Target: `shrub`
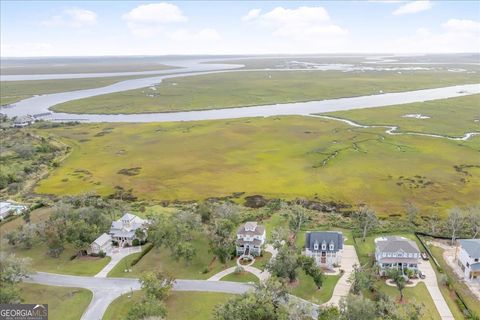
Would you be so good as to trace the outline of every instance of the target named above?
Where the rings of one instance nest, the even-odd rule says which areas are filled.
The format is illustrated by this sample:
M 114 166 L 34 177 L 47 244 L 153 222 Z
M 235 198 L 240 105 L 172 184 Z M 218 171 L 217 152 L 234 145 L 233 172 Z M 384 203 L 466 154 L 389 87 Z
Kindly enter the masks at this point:
M 140 240 L 138 239 L 134 239 L 132 242 L 132 246 L 136 246 L 140 245 Z
M 106 252 L 102 251 L 101 250 L 98 254 L 99 257 L 104 258 L 106 256 Z
M 244 272 L 244 268 L 240 266 L 237 266 L 235 269 L 234 273 L 237 274 L 243 273 Z
M 153 248 L 153 244 L 149 243 L 151 244 L 147 244 L 144 249 L 140 254 L 140 255 L 131 261 L 130 266 L 132 266 L 132 267 L 138 263 L 143 257 L 144 256 Z
M 205 268 L 204 266 L 204 269 L 202 271 L 203 274 L 206 274 L 210 272 L 210 271 L 207 265 Z

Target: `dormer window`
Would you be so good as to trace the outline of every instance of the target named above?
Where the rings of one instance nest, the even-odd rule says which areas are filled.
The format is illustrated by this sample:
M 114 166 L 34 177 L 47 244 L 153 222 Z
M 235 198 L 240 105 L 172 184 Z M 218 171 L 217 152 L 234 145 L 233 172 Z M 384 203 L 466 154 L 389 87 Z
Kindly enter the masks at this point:
M 329 250 L 332 251 L 334 250 L 334 245 L 335 244 L 331 243 L 329 245 Z
M 326 243 L 324 242 L 322 242 L 322 250 L 326 250 Z
M 319 249 L 319 245 L 318 242 L 315 242 L 314 245 L 314 250 L 318 250 Z

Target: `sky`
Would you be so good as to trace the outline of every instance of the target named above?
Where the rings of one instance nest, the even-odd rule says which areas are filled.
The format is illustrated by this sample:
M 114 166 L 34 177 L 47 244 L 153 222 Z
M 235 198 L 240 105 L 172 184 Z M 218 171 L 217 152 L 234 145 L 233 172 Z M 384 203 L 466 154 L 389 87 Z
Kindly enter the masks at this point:
M 480 52 L 480 1 L 312 1 L 210 1 L 173 1 L 167 2 L 135 1 L 15 1 L 2 0 L 0 25 L 1 57 L 70 56 L 200 54 L 281 54 L 362 53 L 425 53 Z

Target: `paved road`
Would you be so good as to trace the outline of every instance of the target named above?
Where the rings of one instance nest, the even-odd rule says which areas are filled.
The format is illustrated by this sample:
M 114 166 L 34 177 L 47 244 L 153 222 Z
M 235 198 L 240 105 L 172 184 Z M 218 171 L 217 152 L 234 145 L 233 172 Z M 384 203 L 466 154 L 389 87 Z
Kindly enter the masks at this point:
M 33 275 L 25 281 L 28 282 L 56 286 L 84 288 L 93 292 L 93 297 L 91 302 L 81 319 L 88 320 L 97 320 L 102 319 L 104 313 L 112 301 L 123 294 L 140 289 L 140 284 L 138 279 L 118 278 L 101 278 L 77 276 L 54 274 L 39 272 Z M 241 294 L 254 287 L 244 283 L 221 281 L 191 280 L 176 280 L 172 290 L 181 291 L 194 291 L 219 292 L 235 294 Z

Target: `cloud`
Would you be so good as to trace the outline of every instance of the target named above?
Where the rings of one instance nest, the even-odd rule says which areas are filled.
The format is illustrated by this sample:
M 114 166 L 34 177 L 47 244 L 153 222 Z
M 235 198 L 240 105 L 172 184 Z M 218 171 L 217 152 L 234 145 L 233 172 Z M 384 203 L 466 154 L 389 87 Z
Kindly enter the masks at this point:
M 409 2 L 401 6 L 393 12 L 393 15 L 397 15 L 412 14 L 428 10 L 432 7 L 432 2 L 428 0 L 418 0 L 420 1 L 415 1 Z
M 170 24 L 188 21 L 188 19 L 177 6 L 172 4 L 163 2 L 164 3 L 155 3 L 138 6 L 122 16 L 122 17 L 127 23 L 128 27 L 133 34 L 142 37 L 150 37 L 155 35 L 164 30 L 164 26 Z
M 97 23 L 97 14 L 94 12 L 89 10 L 78 8 L 73 8 L 62 11 L 62 14 L 53 16 L 50 19 L 42 21 L 41 24 L 48 27 L 59 27 L 57 26 L 66 27 L 72 27 L 77 28 L 94 25 Z
M 460 33 L 478 35 L 476 36 L 480 37 L 480 22 L 471 20 L 459 19 L 449 19 L 448 21 L 441 25 L 450 32 L 456 32 Z
M 261 9 L 251 9 L 248 13 L 241 18 L 242 21 L 248 21 L 252 20 L 256 18 L 260 15 L 261 11 Z
M 194 31 L 185 29 L 181 29 L 166 33 L 166 36 L 172 40 L 177 41 L 194 41 L 198 40 L 207 41 L 220 39 L 220 36 L 216 30 L 210 28 L 206 28 L 198 31 Z
M 454 19 L 450 19 L 441 25 L 443 30 L 439 32 L 432 32 L 425 28 L 419 28 L 414 35 L 402 37 L 389 44 L 385 51 L 394 52 L 440 53 L 459 52 L 478 52 L 478 39 L 480 39 L 480 21 Z
M 296 38 L 308 38 L 312 39 L 318 37 L 335 37 L 347 35 L 348 31 L 331 22 L 327 11 L 322 7 L 307 7 L 303 6 L 295 9 L 290 9 L 278 7 L 262 15 L 258 12 L 252 10 L 243 18 L 248 17 L 248 21 L 252 21 L 257 22 L 263 26 L 273 30 L 272 35 Z

